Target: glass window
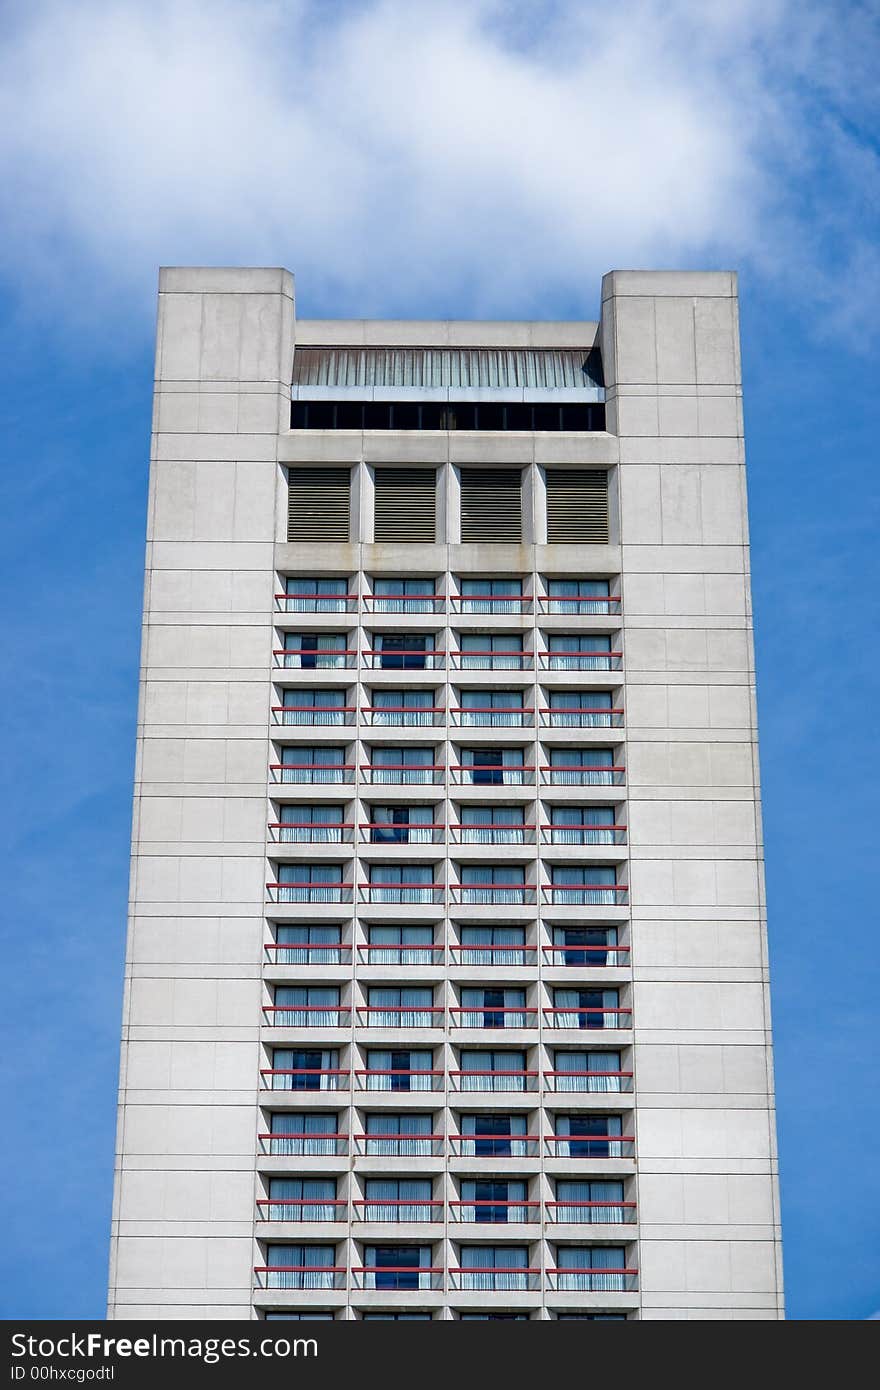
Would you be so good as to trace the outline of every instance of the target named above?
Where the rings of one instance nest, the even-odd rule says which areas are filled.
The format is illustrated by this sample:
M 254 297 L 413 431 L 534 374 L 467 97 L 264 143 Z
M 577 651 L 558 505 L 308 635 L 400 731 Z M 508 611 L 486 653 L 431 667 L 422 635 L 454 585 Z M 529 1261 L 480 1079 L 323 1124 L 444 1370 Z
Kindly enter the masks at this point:
M 285 583 L 286 600 L 284 606 L 287 612 L 336 612 L 345 611 L 348 588 L 348 581 L 343 578 L 317 578 L 287 577 Z
M 460 587 L 461 599 L 461 612 L 466 613 L 508 613 L 517 614 L 522 611 L 522 581 L 517 579 L 462 579 Z
M 272 1112 L 270 1120 L 270 1154 L 278 1156 L 331 1156 L 336 1154 L 338 1145 L 338 1114 L 302 1112 Z
M 434 580 L 414 578 L 407 579 L 391 578 L 387 579 L 375 579 L 373 588 L 375 612 L 386 612 L 430 613 L 434 611 L 435 605 L 436 586 Z
M 578 615 L 605 614 L 610 612 L 609 596 L 610 586 L 608 579 L 551 579 L 547 581 L 548 610 L 554 613 L 570 613 Z

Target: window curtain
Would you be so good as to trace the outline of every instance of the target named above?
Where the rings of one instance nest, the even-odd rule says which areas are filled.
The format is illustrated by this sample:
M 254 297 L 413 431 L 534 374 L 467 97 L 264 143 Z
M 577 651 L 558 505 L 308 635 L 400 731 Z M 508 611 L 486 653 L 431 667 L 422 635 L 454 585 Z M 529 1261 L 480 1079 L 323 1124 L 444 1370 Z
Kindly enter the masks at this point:
M 431 1148 L 432 1116 L 428 1114 L 405 1114 L 399 1115 L 371 1114 L 366 1117 L 366 1134 L 379 1136 L 367 1139 L 366 1153 L 375 1156 L 430 1156 Z
M 611 723 L 612 696 L 610 691 L 570 692 L 550 692 L 551 724 L 555 727 L 608 727 Z
M 609 670 L 611 666 L 611 636 L 606 634 L 593 634 L 573 635 L 551 634 L 548 643 L 548 664 L 550 669 L 563 670 Z
M 461 926 L 460 931 L 460 941 L 462 948 L 467 947 L 464 963 L 475 965 L 526 965 L 525 932 L 523 928 L 511 926 L 495 927 L 481 927 Z M 523 949 L 497 949 L 519 947 Z
M 477 988 L 461 988 L 461 1026 L 471 1028 L 500 1027 L 514 1028 L 527 1026 L 527 1016 L 525 1012 L 525 991 L 521 989 L 495 989 L 481 987 Z
M 621 1088 L 621 1076 L 604 1074 L 620 1072 L 620 1053 L 615 1051 L 556 1051 L 554 1069 L 561 1074 L 556 1076 L 556 1087 L 557 1091 L 619 1092 Z M 576 1073 L 588 1073 L 583 1076 Z
M 517 1224 L 528 1220 L 529 1207 L 511 1204 L 526 1201 L 526 1183 L 519 1180 L 504 1181 L 463 1180 L 461 1184 L 461 1195 L 462 1205 L 459 1209 L 461 1222 L 490 1222 L 494 1224 Z M 497 1206 L 485 1204 L 497 1201 Z
M 555 1133 L 558 1137 L 569 1139 L 569 1142 L 555 1146 L 556 1156 L 572 1158 L 619 1158 L 623 1156 L 623 1143 L 607 1139 L 604 1135 L 622 1135 L 622 1117 L 618 1115 L 584 1115 L 578 1116 L 556 1115 Z
M 402 1074 L 406 1072 L 430 1073 L 432 1066 L 432 1053 L 428 1051 L 410 1051 L 406 1053 L 371 1049 L 368 1053 L 367 1067 L 370 1072 L 386 1073 L 367 1076 L 368 1090 L 431 1090 L 432 1077 L 428 1074 L 424 1076 Z
M 331 1156 L 336 1153 L 338 1128 L 338 1120 L 336 1115 L 283 1112 L 273 1112 L 270 1126 L 272 1137 L 270 1141 L 270 1154 L 280 1156 Z
M 461 838 L 463 843 L 506 844 L 520 844 L 524 842 L 524 812 L 522 807 L 498 807 L 461 805 L 460 812 Z
M 296 863 L 278 865 L 278 902 L 337 902 L 341 901 L 342 866 L 335 864 L 303 864 Z
M 519 691 L 463 690 L 461 694 L 461 723 L 473 726 L 505 727 L 522 725 L 523 719 L 523 693 Z
M 460 869 L 461 897 L 463 903 L 474 904 L 521 904 L 524 900 L 524 869 L 520 866 L 488 866 L 484 865 L 468 866 L 462 865 Z
M 285 608 L 289 612 L 330 612 L 345 611 L 345 603 L 348 590 L 348 583 L 346 579 L 312 579 L 287 577 L 285 586 L 286 600 Z
M 523 605 L 517 601 L 522 595 L 522 581 L 510 580 L 461 580 L 461 611 L 465 613 L 520 613 Z
M 434 716 L 434 691 L 411 690 L 376 690 L 372 691 L 373 723 L 380 725 L 402 725 L 415 726 L 432 725 Z
M 335 1247 L 326 1245 L 270 1245 L 267 1250 L 267 1265 L 271 1266 L 267 1279 L 267 1287 L 279 1289 L 296 1289 L 333 1288 L 333 1270 Z
M 476 633 L 474 634 L 461 634 L 459 639 L 460 661 L 462 669 L 523 669 L 523 641 L 521 636 L 512 634 L 494 634 Z
M 341 964 L 341 929 L 337 926 L 318 926 L 280 925 L 276 926 L 276 943 L 285 948 L 272 953 L 272 961 L 277 964 Z
M 330 1222 L 337 1219 L 335 1201 L 337 1192 L 335 1179 L 304 1178 L 271 1178 L 269 1185 L 268 1219 L 278 1221 L 315 1221 Z
M 289 1073 L 282 1075 L 273 1075 L 272 1080 L 273 1089 L 290 1090 L 327 1090 L 336 1088 L 337 1076 L 325 1074 L 339 1068 L 339 1050 L 317 1050 L 310 1051 L 274 1048 L 272 1070 Z
M 556 1201 L 563 1204 L 556 1207 L 556 1218 L 559 1222 L 599 1224 L 621 1224 L 625 1219 L 625 1210 L 623 1206 L 624 1190 L 622 1181 L 558 1180 L 556 1186 Z M 606 1205 L 592 1205 L 597 1203 Z
M 369 959 L 371 964 L 432 964 L 434 953 L 429 949 L 433 942 L 433 927 L 382 925 L 369 927 Z
M 429 1222 L 432 1218 L 432 1185 L 430 1179 L 406 1179 L 372 1178 L 366 1180 L 364 1193 L 367 1204 L 363 1209 L 365 1221 L 402 1222 Z
M 346 651 L 347 639 L 345 633 L 295 633 L 285 632 L 283 636 L 283 665 L 287 668 L 314 669 L 331 669 L 344 668 L 347 660 Z
M 557 807 L 551 808 L 551 836 L 553 844 L 614 844 L 615 807 Z
M 330 783 L 343 781 L 344 773 L 344 749 L 340 747 L 304 747 L 292 746 L 282 749 L 281 759 L 282 765 L 282 782 Z
M 433 781 L 434 748 L 430 747 L 385 748 L 381 747 L 373 747 L 371 760 L 373 781 L 381 783 L 429 783 Z
M 605 952 L 600 948 L 617 945 L 618 929 L 610 927 L 586 928 L 588 927 L 566 928 L 553 927 L 553 944 L 564 949 L 554 953 L 553 958 L 556 964 L 563 964 L 569 967 L 590 966 L 604 966 L 617 963 L 617 954 Z
M 464 1137 L 461 1147 L 462 1156 L 490 1157 L 526 1157 L 528 1146 L 526 1117 L 521 1115 L 462 1114 L 460 1118 L 460 1132 Z
M 564 891 L 554 895 L 554 900 L 566 906 L 589 905 L 614 905 L 617 899 L 613 889 L 616 885 L 616 870 L 614 866 L 589 865 L 572 868 L 554 867 L 552 871 L 552 885 L 554 889 L 577 889 L 581 891 Z
M 460 1253 L 461 1287 L 465 1289 L 502 1290 L 525 1290 L 528 1286 L 528 1253 L 526 1247 L 504 1246 L 462 1246 Z
M 402 988 L 372 987 L 368 991 L 369 1008 L 381 1011 L 369 1014 L 369 1026 L 382 1027 L 430 1027 L 433 1020 L 431 1009 L 433 1002 L 433 990 L 429 987 L 406 987 Z
M 567 785 L 605 785 L 613 782 L 613 750 L 607 749 L 552 749 L 550 758 L 551 772 L 551 781 L 556 784 Z
M 624 1247 L 596 1246 L 577 1247 L 573 1246 L 559 1246 L 556 1253 L 559 1272 L 557 1276 L 559 1289 L 585 1290 L 595 1292 L 604 1291 L 625 1291 L 625 1278 L 624 1274 L 603 1271 L 619 1271 L 626 1266 Z
M 282 724 L 287 725 L 331 725 L 344 723 L 345 691 L 333 689 L 313 690 L 286 688 L 282 695 Z
M 547 588 L 548 596 L 551 600 L 551 611 L 555 613 L 590 614 L 606 614 L 611 610 L 607 600 L 609 595 L 609 580 L 549 580 Z M 591 602 L 577 602 L 578 599 L 590 598 Z
M 279 843 L 298 843 L 309 842 L 334 843 L 341 842 L 344 811 L 343 806 L 298 805 L 284 804 L 280 812 Z
M 370 873 L 371 902 L 382 902 L 418 904 L 431 904 L 434 894 L 433 867 L 429 865 L 371 865 Z
M 508 1074 L 525 1072 L 525 1054 L 521 1052 L 501 1052 L 466 1050 L 461 1051 L 461 1072 L 473 1074 L 461 1077 L 463 1089 L 474 1091 L 521 1091 L 525 1089 L 526 1079 L 525 1075 Z
M 278 986 L 275 990 L 275 1003 L 277 1012 L 273 1015 L 275 1026 L 290 1027 L 339 1026 L 339 987 L 316 987 Z
M 376 579 L 373 588 L 376 612 L 391 612 L 430 613 L 434 611 L 433 599 L 436 592 L 435 582 L 427 579 Z

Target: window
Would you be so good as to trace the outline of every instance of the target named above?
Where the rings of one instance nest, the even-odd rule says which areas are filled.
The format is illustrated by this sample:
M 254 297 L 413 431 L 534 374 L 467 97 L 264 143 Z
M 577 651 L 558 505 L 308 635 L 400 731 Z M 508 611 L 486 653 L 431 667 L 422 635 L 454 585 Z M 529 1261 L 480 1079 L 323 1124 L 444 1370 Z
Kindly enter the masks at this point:
M 434 655 L 435 644 L 433 635 L 413 632 L 403 633 L 373 633 L 371 639 L 372 666 L 382 669 L 409 670 L 434 668 L 436 663 L 442 664 L 442 658 Z
M 339 1066 L 339 1054 L 337 1049 L 297 1049 L 275 1048 L 273 1052 L 272 1090 L 324 1090 L 337 1089 Z
M 270 1119 L 270 1131 L 269 1152 L 274 1156 L 332 1156 L 338 1152 L 338 1117 L 335 1113 L 287 1112 L 272 1112 Z
M 551 807 L 551 843 L 556 844 L 615 844 L 615 808 L 611 806 L 574 806 L 569 805 Z
M 621 1158 L 623 1154 L 623 1142 L 617 1136 L 622 1136 L 622 1118 L 619 1114 L 556 1114 L 554 1132 L 558 1140 L 551 1150 L 558 1158 L 589 1159 Z
M 463 468 L 461 472 L 461 543 L 510 542 L 522 542 L 521 469 L 485 469 Z
M 522 726 L 524 722 L 523 691 L 471 690 L 461 690 L 460 695 L 460 721 L 462 725 L 499 727 Z
M 364 1196 L 363 1217 L 364 1221 L 397 1222 L 428 1222 L 434 1219 L 435 1208 L 432 1204 L 432 1183 L 430 1179 L 400 1179 L 383 1177 L 366 1179 L 364 1183 Z
M 612 1292 L 626 1290 L 627 1284 L 625 1251 L 623 1247 L 603 1246 L 557 1246 L 556 1251 L 557 1270 L 556 1275 L 558 1289 Z
M 460 1275 L 460 1288 L 465 1289 L 506 1290 L 515 1289 L 524 1290 L 529 1287 L 528 1250 L 525 1246 L 482 1246 L 461 1246 L 459 1255 Z
M 285 599 L 283 605 L 285 612 L 317 612 L 321 613 L 338 612 L 345 612 L 347 608 L 348 580 L 344 578 L 312 578 L 287 576 L 284 583 Z
M 414 1157 L 432 1155 L 433 1116 L 429 1114 L 414 1113 L 397 1115 L 383 1112 L 365 1115 L 365 1130 L 366 1136 L 365 1151 L 368 1156 Z
M 460 1152 L 463 1157 L 470 1156 L 480 1158 L 523 1157 L 528 1154 L 527 1121 L 525 1116 L 490 1113 L 468 1114 L 462 1113 L 459 1124 L 461 1137 Z
M 277 898 L 278 902 L 341 902 L 343 898 L 343 866 L 338 864 L 294 864 L 279 864 L 277 870 L 278 877 Z
M 274 1012 L 271 1016 L 274 1026 L 283 1027 L 340 1026 L 339 989 L 334 986 L 311 987 L 295 986 L 277 986 L 274 995 Z
M 368 926 L 368 963 L 401 965 L 432 964 L 439 954 L 433 951 L 433 926 L 381 924 Z
M 371 902 L 422 904 L 431 904 L 434 900 L 434 870 L 432 865 L 406 865 L 370 865 L 369 870 L 369 896 Z
M 431 1050 L 370 1049 L 367 1053 L 367 1089 L 389 1091 L 418 1091 L 431 1090 L 433 1083 L 432 1071 L 433 1055 Z
M 364 1253 L 364 1288 L 399 1290 L 431 1289 L 432 1285 L 431 1246 L 383 1245 L 366 1245 Z
M 533 1016 L 525 1012 L 525 989 L 515 988 L 480 987 L 462 987 L 461 994 L 460 1026 L 468 1028 L 520 1028 L 529 1026 Z
M 555 1088 L 559 1092 L 568 1091 L 610 1093 L 622 1091 L 621 1057 L 618 1051 L 565 1051 L 557 1050 L 554 1054 Z
M 524 809 L 520 807 L 488 806 L 462 804 L 459 808 L 460 838 L 462 843 L 499 844 L 522 844 L 525 838 L 524 821 Z
M 522 1091 L 526 1089 L 525 1053 L 520 1051 L 499 1051 L 462 1049 L 460 1057 L 461 1085 L 462 1090 L 481 1091 Z
M 348 542 L 350 537 L 350 470 L 346 468 L 297 468 L 288 469 L 288 503 L 287 542 L 317 542 L 335 541 Z
M 608 691 L 551 691 L 549 699 L 549 722 L 552 727 L 610 727 L 612 723 L 612 694 Z
M 431 843 L 434 835 L 433 827 L 436 808 L 430 805 L 420 806 L 374 806 L 368 808 L 370 837 L 370 843 Z
M 617 989 L 557 988 L 553 992 L 553 1012 L 551 1016 L 555 1027 L 588 1029 L 617 1028 L 628 1026 L 630 1017 L 619 1013 L 619 993 Z
M 589 865 L 569 868 L 554 866 L 551 870 L 551 897 L 555 904 L 566 906 L 593 905 L 614 905 L 621 900 L 616 887 L 617 879 L 616 868 L 612 866 Z
M 308 746 L 292 745 L 281 748 L 281 780 L 285 783 L 334 783 L 344 781 L 346 776 L 345 757 L 345 748 L 338 746 Z
M 614 753 L 611 748 L 553 748 L 550 752 L 550 782 L 557 785 L 609 785 L 621 780 L 620 771 L 614 767 Z
M 617 945 L 618 933 L 615 927 L 553 927 L 553 964 L 571 967 L 599 967 L 625 963 L 625 957 L 620 953 L 605 949 Z
M 463 926 L 459 927 L 460 949 L 463 964 L 478 965 L 526 965 L 525 928 L 514 926 Z
M 404 578 L 375 579 L 373 586 L 374 601 L 373 605 L 375 612 L 424 613 L 432 613 L 435 609 L 436 585 L 434 579 Z
M 319 1221 L 326 1222 L 338 1219 L 336 1201 L 337 1187 L 335 1178 L 270 1178 L 268 1188 L 268 1202 L 262 1204 L 260 1210 L 269 1221 Z
M 521 670 L 525 664 L 522 636 L 517 634 L 491 634 L 479 633 L 469 634 L 461 633 L 459 637 L 460 665 L 461 669 L 502 669 Z
M 283 632 L 283 666 L 287 668 L 308 669 L 344 669 L 348 662 L 346 633 L 325 633 L 311 632 L 305 633 Z
M 382 467 L 375 470 L 374 542 L 434 543 L 436 536 L 436 474 L 434 469 Z M 417 420 L 406 425 L 401 421 L 396 428 L 417 427 Z
M 433 1314 L 429 1312 L 402 1312 L 380 1311 L 366 1311 L 361 1314 L 361 1320 L 368 1321 L 388 1320 L 413 1321 L 433 1320 Z
M 267 1249 L 267 1287 L 271 1289 L 332 1289 L 335 1285 L 335 1272 L 334 1268 L 335 1246 L 329 1245 L 270 1245 Z
M 623 1207 L 624 1195 L 624 1183 L 617 1180 L 580 1180 L 558 1179 L 555 1186 L 556 1204 L 554 1209 L 555 1220 L 559 1222 L 595 1224 L 620 1224 L 627 1220 L 627 1208 Z
M 496 785 L 522 785 L 526 779 L 524 768 L 524 750 L 520 748 L 509 748 L 492 747 L 479 749 L 462 748 L 460 754 L 463 780 L 473 784 Z
M 612 669 L 612 656 L 611 637 L 607 634 L 549 634 L 548 639 L 548 653 L 547 662 L 549 669 L 579 671 Z
M 525 876 L 523 866 L 459 865 L 461 903 L 466 904 L 521 904 L 525 902 Z
M 611 610 L 610 601 L 610 582 L 606 579 L 550 579 L 547 583 L 547 606 L 549 611 L 558 614 L 569 613 L 581 616 L 593 614 L 608 614 Z
M 343 838 L 344 807 L 340 805 L 310 805 L 285 803 L 280 806 L 280 820 L 278 826 L 278 840 L 282 843 L 322 842 L 327 843 L 341 843 Z
M 346 692 L 339 689 L 294 689 L 283 690 L 280 712 L 282 725 L 306 725 L 313 726 L 344 725 L 346 721 Z
M 549 468 L 545 470 L 547 517 L 547 538 L 549 544 L 578 543 L 607 544 L 609 540 L 608 475 L 605 470 Z
M 431 725 L 434 721 L 434 692 L 430 690 L 417 690 L 411 689 L 376 689 L 371 692 L 372 722 L 376 725 L 396 725 L 419 726 Z
M 433 1010 L 433 988 L 429 986 L 410 986 L 406 987 L 369 987 L 367 993 L 369 1027 L 431 1027 L 435 1017 Z
M 279 949 L 273 952 L 271 958 L 275 964 L 283 965 L 294 964 L 337 965 L 342 963 L 341 928 L 337 925 L 320 925 L 278 924 L 276 928 L 276 942 Z
M 530 1217 L 530 1208 L 524 1204 L 527 1196 L 527 1184 L 521 1180 L 461 1180 L 461 1205 L 458 1210 L 461 1222 L 474 1222 L 498 1224 L 518 1224 L 538 1217 Z
M 522 595 L 522 581 L 518 579 L 462 579 L 460 586 L 461 601 L 459 610 L 463 613 L 519 614 L 523 610 Z
M 412 784 L 433 783 L 435 779 L 435 748 L 431 746 L 419 746 L 410 745 L 402 747 L 372 747 L 371 752 L 371 780 L 375 783 L 393 783 Z
M 335 1320 L 335 1313 L 328 1311 L 310 1310 L 305 1312 L 277 1312 L 267 1311 L 262 1319 L 267 1321 L 298 1320 L 312 1321 L 317 1320 Z

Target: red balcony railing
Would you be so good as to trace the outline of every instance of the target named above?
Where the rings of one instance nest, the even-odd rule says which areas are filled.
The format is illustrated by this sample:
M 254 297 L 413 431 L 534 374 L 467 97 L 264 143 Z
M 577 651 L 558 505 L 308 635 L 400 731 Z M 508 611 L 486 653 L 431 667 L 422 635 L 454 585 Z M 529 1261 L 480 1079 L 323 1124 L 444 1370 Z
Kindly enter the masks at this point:
M 270 900 L 279 903 L 349 903 L 352 899 L 352 883 L 317 883 L 304 880 L 299 881 L 275 882 L 271 881 L 266 884 L 267 893 Z
M 509 613 L 526 613 L 532 611 L 533 599 L 532 595 L 480 595 L 450 594 L 450 603 L 464 614 Z
M 271 842 L 279 844 L 314 843 L 341 843 L 350 842 L 353 837 L 353 822 L 326 821 L 319 820 L 301 824 L 282 821 L 268 822 Z
M 351 1075 L 350 1070 L 337 1068 L 313 1069 L 284 1069 L 269 1068 L 260 1070 L 261 1085 L 264 1090 L 327 1091 L 347 1089 L 350 1083 Z
M 566 845 L 593 844 L 617 844 L 626 843 L 627 824 L 597 825 L 585 821 L 574 825 L 558 825 L 543 823 L 540 828 L 542 841 L 549 844 Z
M 535 838 L 535 826 L 523 823 L 509 825 L 481 825 L 451 824 L 449 828 L 450 837 L 455 843 L 470 844 L 478 844 L 486 846 L 533 843 Z
M 522 1028 L 531 1029 L 537 1026 L 538 1009 L 533 1007 L 518 1007 L 472 1006 L 468 1008 L 450 1008 L 451 1026 L 462 1028 Z
M 418 945 L 402 945 L 392 943 L 379 945 L 358 945 L 358 961 L 365 965 L 377 965 L 400 964 L 405 965 L 441 963 L 446 949 L 442 944 Z
M 443 841 L 445 826 L 443 822 L 436 822 L 428 824 L 392 824 L 385 822 L 362 822 L 359 827 L 361 832 L 361 839 L 370 843 L 390 844 L 397 843 L 436 843 Z
M 636 1202 L 611 1202 L 553 1201 L 545 1203 L 548 1221 L 557 1223 L 601 1225 L 606 1224 L 628 1224 L 636 1221 Z
M 542 893 L 545 900 L 557 905 L 624 905 L 628 891 L 628 884 L 624 883 L 613 884 L 584 882 L 579 884 L 542 884 Z
M 362 1134 L 354 1135 L 355 1151 L 360 1155 L 386 1157 L 421 1157 L 442 1155 L 445 1138 L 444 1134 L 411 1134 L 403 1135 L 395 1132 Z
M 450 654 L 450 664 L 453 669 L 468 670 L 531 670 L 534 666 L 534 653 L 529 651 L 514 651 L 506 652 L 487 647 L 477 647 L 464 650 L 453 650 Z
M 418 647 L 387 649 L 377 649 L 369 647 L 361 649 L 362 664 L 369 669 L 412 670 L 422 669 L 427 670 L 443 669 L 445 665 L 446 653 L 444 649 L 426 649 Z
M 534 709 L 528 708 L 498 709 L 488 704 L 478 706 L 470 705 L 465 707 L 455 706 L 448 706 L 449 722 L 454 725 L 465 727 L 495 728 L 500 727 L 528 727 L 534 723 Z
M 256 1203 L 258 1220 L 265 1221 L 325 1222 L 345 1220 L 348 1204 L 345 1199 L 301 1198 L 270 1198 L 258 1199 Z
M 527 905 L 536 902 L 536 886 L 517 881 L 496 881 L 491 884 L 473 884 L 451 883 L 449 890 L 453 901 L 465 905 L 487 905 L 496 904 Z
M 459 784 L 504 785 L 529 785 L 535 781 L 535 768 L 531 766 L 504 766 L 496 763 L 484 762 L 474 762 L 467 764 L 451 764 L 449 768 L 454 783 Z
M 563 612 L 576 616 L 600 615 L 619 612 L 621 608 L 621 597 L 608 595 L 590 596 L 561 596 L 539 595 L 539 611 L 551 614 Z M 573 605 L 567 609 L 562 605 Z
M 375 1222 L 427 1223 L 443 1221 L 443 1200 L 427 1199 L 377 1199 L 357 1200 L 352 1203 L 354 1221 Z
M 450 1070 L 449 1075 L 452 1089 L 460 1091 L 481 1092 L 532 1091 L 537 1088 L 538 1072 L 529 1070 L 502 1070 L 480 1071 L 468 1070 Z
M 619 707 L 583 707 L 572 709 L 552 708 L 541 710 L 541 723 L 547 727 L 582 728 L 618 727 L 623 724 L 624 710 Z
M 298 1005 L 263 1005 L 262 1010 L 267 1027 L 346 1027 L 350 1020 L 351 1010 L 348 1006 L 296 1004 Z
M 548 650 L 539 653 L 539 664 L 542 669 L 570 671 L 609 670 L 617 670 L 621 668 L 623 651 L 583 650 L 573 652 Z
M 276 1265 L 258 1266 L 254 1268 L 257 1287 L 268 1289 L 294 1289 L 298 1290 L 319 1289 L 344 1289 L 346 1271 L 345 1266 L 333 1266 L 302 1264 L 300 1265 Z
M 375 904 L 386 904 L 429 905 L 443 902 L 444 894 L 443 886 L 438 884 L 386 884 L 367 882 L 361 882 L 358 886 L 361 900 Z
M 427 591 L 423 593 L 400 591 L 391 591 L 385 594 L 365 593 L 363 597 L 363 605 L 369 611 L 394 613 L 424 613 L 443 609 L 446 601 L 446 595 Z M 395 606 L 385 608 L 386 604 Z
M 380 1005 L 378 1006 L 357 1006 L 356 1013 L 358 1022 L 361 1026 L 377 1028 L 434 1028 L 443 1027 L 444 1006 L 392 1006 Z
M 284 669 L 299 669 L 318 670 L 345 669 L 353 667 L 358 653 L 355 648 L 291 649 L 281 647 L 272 650 L 274 666 Z
M 399 763 L 373 764 L 361 764 L 361 770 L 364 781 L 374 784 L 433 784 L 443 780 L 443 764 L 412 764 L 401 762 Z
M 351 945 L 340 943 L 321 944 L 265 942 L 264 947 L 268 963 L 280 965 L 343 965 L 349 963 L 351 958 Z
M 569 967 L 595 966 L 600 967 L 623 966 L 628 965 L 629 946 L 617 945 L 543 945 L 541 949 L 547 958 L 547 965 L 563 965 Z M 606 960 L 607 955 L 612 958 Z
M 358 596 L 356 592 L 336 595 L 298 595 L 283 593 L 275 593 L 274 598 L 279 611 L 307 613 L 331 613 L 353 611 L 357 607 Z
M 451 1221 L 458 1223 L 475 1223 L 514 1224 L 537 1220 L 541 1205 L 539 1201 L 527 1200 L 511 1200 L 473 1199 L 449 1201 Z M 498 1222 L 493 1212 L 498 1209 L 502 1209 L 505 1214 L 503 1222 Z
M 532 1157 L 537 1155 L 539 1142 L 538 1136 L 529 1134 L 515 1135 L 476 1135 L 454 1134 L 449 1136 L 452 1153 L 458 1157 L 499 1159 L 509 1157 L 513 1158 Z
M 281 705 L 273 705 L 271 709 L 275 723 L 287 726 L 339 726 L 353 723 L 353 717 L 358 707 L 349 705 L 322 705 L 295 703 L 286 703 Z
M 450 1267 L 448 1271 L 451 1288 L 458 1290 L 487 1291 L 535 1290 L 540 1286 L 540 1268 L 512 1268 L 508 1266 L 494 1266 L 469 1269 Z
M 543 1012 L 546 1026 L 556 1029 L 571 1028 L 579 1029 L 626 1028 L 631 1027 L 632 1010 L 628 1008 L 594 1007 L 562 1007 L 558 1008 L 544 1008 Z
M 631 1291 L 637 1289 L 638 1268 L 602 1269 L 566 1269 L 551 1267 L 546 1270 L 549 1286 L 558 1291 L 623 1292 Z
M 269 767 L 273 782 L 292 784 L 329 784 L 351 782 L 356 765 L 351 763 L 343 763 L 331 765 L 324 765 L 301 761 L 279 763 L 270 763 Z
M 631 1158 L 634 1152 L 634 1135 L 596 1134 L 588 1135 L 544 1135 L 548 1158 L 579 1159 L 593 1160 L 604 1159 Z
M 367 1266 L 352 1267 L 353 1287 L 365 1289 L 374 1288 L 390 1291 L 399 1290 L 438 1290 L 443 1288 L 443 1267 L 407 1267 L 371 1265 Z
M 310 1157 L 345 1156 L 349 1151 L 349 1136 L 331 1131 L 312 1133 L 293 1133 L 263 1132 L 258 1135 L 262 1152 L 275 1156 Z
M 378 705 L 365 705 L 361 707 L 364 722 L 379 727 L 395 726 L 416 727 L 427 727 L 444 722 L 444 710 L 433 706 L 405 705 L 393 707 Z
M 509 945 L 496 945 L 490 943 L 483 945 L 467 945 L 453 944 L 449 947 L 453 964 L 467 966 L 490 965 L 525 966 L 534 962 L 534 954 L 538 948 L 534 945 L 519 944 Z
M 573 766 L 565 765 L 542 765 L 540 770 L 542 782 L 552 785 L 621 785 L 625 780 L 626 768 L 621 765 L 610 766 L 597 764 L 582 764 Z
M 590 1093 L 614 1093 L 632 1090 L 633 1072 L 620 1070 L 592 1071 L 567 1071 L 549 1070 L 544 1072 L 545 1087 L 549 1090 L 557 1092 Z
M 356 1069 L 355 1074 L 357 1090 L 392 1092 L 392 1091 L 417 1091 L 424 1092 L 442 1090 L 444 1073 L 443 1069 L 420 1070 L 384 1069 Z

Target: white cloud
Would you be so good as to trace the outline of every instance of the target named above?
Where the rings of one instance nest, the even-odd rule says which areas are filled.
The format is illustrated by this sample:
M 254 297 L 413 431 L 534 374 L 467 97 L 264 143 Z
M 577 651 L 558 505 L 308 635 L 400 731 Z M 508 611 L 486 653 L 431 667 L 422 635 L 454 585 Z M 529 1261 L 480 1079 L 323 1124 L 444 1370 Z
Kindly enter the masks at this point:
M 876 22 L 856 4 L 831 14 L 820 0 L 724 0 L 620 0 L 615 7 L 589 0 L 344 0 L 33 0 L 7 31 L 0 66 L 0 174 L 7 197 L 3 260 L 6 276 L 74 309 L 104 290 L 142 306 L 152 301 L 157 263 L 285 264 L 297 273 L 300 294 L 314 311 L 500 314 L 595 308 L 599 274 L 614 265 L 746 264 L 786 282 L 793 296 L 817 299 L 856 335 L 867 317 L 863 288 L 841 296 L 837 277 L 850 265 L 864 281 L 879 276 L 865 183 L 877 177 L 877 151 L 856 126 L 871 99 L 871 52 L 878 54 Z

